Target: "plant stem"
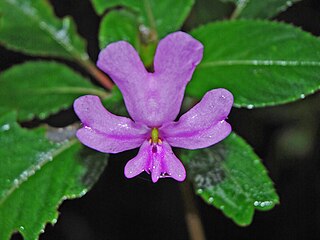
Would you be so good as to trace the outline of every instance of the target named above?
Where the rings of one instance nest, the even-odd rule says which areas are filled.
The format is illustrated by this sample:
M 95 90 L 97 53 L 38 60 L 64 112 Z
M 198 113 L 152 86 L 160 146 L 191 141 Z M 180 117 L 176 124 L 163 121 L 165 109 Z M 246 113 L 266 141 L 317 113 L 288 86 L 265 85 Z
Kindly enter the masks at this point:
M 145 10 L 147 14 L 148 21 L 152 30 L 153 37 L 151 38 L 154 40 L 157 42 L 158 42 L 158 35 L 156 22 L 154 16 L 151 5 L 150 0 L 144 0 L 144 4 Z
M 82 66 L 98 81 L 101 85 L 107 89 L 111 90 L 112 89 L 114 84 L 113 83 L 109 77 L 107 76 L 94 65 L 90 59 L 87 60 L 77 59 Z
M 230 18 L 231 19 L 235 19 L 239 16 L 242 11 L 246 6 L 248 4 L 249 0 L 240 0 L 239 3 L 237 3 L 236 9 L 235 9 Z
M 206 240 L 205 235 L 203 227 L 199 213 L 197 209 L 194 197 L 194 195 L 189 182 L 185 181 L 184 183 L 180 184 L 180 188 L 184 202 L 185 215 L 185 219 L 187 226 L 189 234 L 190 240 Z

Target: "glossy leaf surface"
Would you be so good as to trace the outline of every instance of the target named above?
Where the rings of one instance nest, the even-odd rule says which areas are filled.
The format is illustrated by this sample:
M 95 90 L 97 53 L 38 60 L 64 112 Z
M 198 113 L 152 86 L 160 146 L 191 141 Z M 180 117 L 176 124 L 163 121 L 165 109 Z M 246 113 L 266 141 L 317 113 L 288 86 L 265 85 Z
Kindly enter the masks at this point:
M 235 100 L 235 106 L 245 106 L 249 108 L 274 105 L 293 101 L 312 93 L 319 89 L 320 85 L 320 43 L 319 39 L 299 29 L 287 24 L 272 22 L 252 20 L 242 20 L 236 21 L 220 22 L 206 25 L 192 31 L 192 35 L 204 44 L 204 56 L 202 61 L 197 68 L 190 83 L 187 88 L 187 93 L 193 96 L 200 98 L 203 94 L 209 90 L 222 87 L 228 89 L 234 94 Z
M 54 224 L 57 220 L 58 214 L 57 209 L 62 200 L 83 196 L 95 182 L 100 175 L 105 166 L 107 161 L 106 154 L 94 153 L 87 149 L 83 149 L 81 144 L 72 138 L 62 138 L 63 141 L 56 142 L 50 141 L 46 138 L 44 129 L 28 130 L 22 128 L 16 123 L 14 114 L 7 114 L 0 117 L 0 154 L 1 158 L 0 165 L 0 239 L 4 240 L 8 240 L 13 232 L 18 231 L 23 235 L 25 239 L 38 239 L 38 235 L 42 232 L 47 222 Z M 65 134 L 68 129 L 64 129 L 55 134 L 50 133 L 50 137 L 55 136 L 57 141 L 57 134 L 61 133 Z
M 52 56 L 67 58 L 87 59 L 88 57 L 86 52 L 84 40 L 77 34 L 73 21 L 69 18 L 59 19 L 55 16 L 50 4 L 49 1 L 37 0 L 0 0 L 0 43 L 6 47 L 14 50 L 33 55 Z
M 0 100 L 2 107 L 6 107 L 18 112 L 18 120 L 27 120 L 36 117 L 43 119 L 54 113 L 71 106 L 76 98 L 82 95 L 89 94 L 104 96 L 107 94 L 106 93 L 93 85 L 89 81 L 66 66 L 57 62 L 41 61 L 32 61 L 19 65 L 17 65 L 5 71 L 0 74 Z
M 122 40 L 129 42 L 133 46 L 134 46 L 137 51 L 139 51 L 140 40 L 139 31 L 139 27 L 138 22 L 135 15 L 129 11 L 123 10 L 117 11 L 112 11 L 105 15 L 102 20 L 100 24 L 99 39 L 99 44 L 101 49 L 105 48 L 107 44 L 114 42 Z
M 169 33 L 178 30 L 182 25 L 189 13 L 193 4 L 194 4 L 194 0 L 178 0 L 174 1 L 164 0 L 159 1 L 155 0 L 143 0 L 139 1 L 125 0 L 92 0 L 93 4 L 99 14 L 102 14 L 106 9 L 111 8 L 118 6 L 123 6 L 131 10 L 136 13 L 137 18 L 139 21 L 139 26 L 140 30 L 145 37 L 149 40 L 154 40 L 162 38 Z
M 262 19 L 271 18 L 275 16 L 279 13 L 285 11 L 288 7 L 292 6 L 295 2 L 302 1 L 300 0 L 262 0 L 264 1 L 258 0 L 222 0 L 220 1 L 227 2 L 232 2 L 234 3 L 236 7 L 234 12 L 232 16 L 234 18 L 253 18 L 257 19 L 258 18 Z
M 228 138 L 218 144 L 208 148 L 197 150 L 183 150 L 181 157 L 187 166 L 188 172 L 188 178 L 193 182 L 196 193 L 202 197 L 204 201 L 218 208 L 227 216 L 238 224 L 243 226 L 251 223 L 255 209 L 262 210 L 271 210 L 279 201 L 272 182 L 268 176 L 266 170 L 258 157 L 253 151 L 251 147 L 240 137 L 233 133 Z

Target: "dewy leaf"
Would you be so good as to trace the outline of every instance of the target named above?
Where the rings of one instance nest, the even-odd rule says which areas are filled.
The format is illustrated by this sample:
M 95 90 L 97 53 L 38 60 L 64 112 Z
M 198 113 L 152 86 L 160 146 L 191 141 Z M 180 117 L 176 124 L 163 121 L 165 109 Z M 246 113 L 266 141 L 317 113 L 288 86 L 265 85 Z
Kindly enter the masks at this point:
M 75 99 L 81 95 L 90 94 L 98 95 L 102 97 L 106 97 L 106 92 L 92 85 L 89 81 L 66 66 L 57 62 L 41 61 L 34 61 L 15 66 L 0 74 L 0 101 L 2 106 L 17 111 L 19 120 L 27 120 L 32 118 L 35 116 L 41 119 L 45 118 L 50 114 L 55 113 L 62 109 L 70 107 Z
M 189 13 L 194 3 L 194 0 L 175 0 L 177 1 L 163 0 L 160 1 L 156 0 L 143 0 L 139 1 L 127 0 L 92 0 L 93 4 L 99 14 L 102 14 L 106 9 L 111 8 L 118 6 L 123 6 L 128 8 L 132 10 L 138 14 L 138 18 L 140 27 L 140 30 L 152 40 L 153 38 L 158 39 L 162 38 L 169 33 L 178 30 L 182 25 Z
M 271 18 L 275 16 L 279 13 L 285 11 L 288 7 L 292 6 L 295 2 L 302 1 L 300 0 L 262 0 L 264 1 L 258 0 L 222 0 L 220 1 L 227 2 L 233 2 L 236 6 L 234 13 L 232 14 L 232 18 L 257 18 L 264 19 Z
M 187 88 L 187 93 L 199 98 L 210 89 L 223 87 L 231 91 L 235 98 L 235 106 L 245 106 L 249 108 L 275 105 L 290 102 L 296 100 L 314 92 L 320 88 L 320 43 L 319 39 L 299 29 L 287 24 L 274 22 L 251 20 L 220 22 L 206 25 L 192 31 L 192 35 L 204 44 L 204 56 L 202 61 L 197 68 L 193 77 Z
M 107 159 L 107 155 L 96 152 L 94 156 L 88 154 L 88 149 L 83 150 L 81 144 L 74 139 L 68 139 L 58 143 L 52 142 L 46 138 L 44 129 L 28 130 L 22 128 L 16 123 L 14 114 L 8 114 L 0 117 L 0 177 L 0 240 L 8 240 L 13 232 L 18 231 L 23 235 L 24 239 L 29 240 L 38 239 L 38 235 L 44 230 L 45 225 L 49 222 L 53 224 L 56 222 L 58 215 L 57 208 L 62 201 L 68 198 L 73 198 L 80 197 L 85 194 L 97 179 L 106 165 Z
M 69 18 L 59 19 L 55 16 L 49 3 L 49 1 L 37 0 L 0 0 L 0 43 L 11 49 L 34 55 L 53 56 L 71 59 L 75 58 L 84 60 L 88 58 L 83 40 L 77 33 L 73 21 Z
M 238 224 L 244 226 L 251 223 L 255 209 L 262 210 L 271 210 L 279 201 L 272 182 L 268 176 L 266 170 L 258 157 L 253 151 L 251 147 L 240 137 L 233 133 L 229 137 L 220 143 L 209 148 L 190 151 L 183 150 L 181 158 L 187 165 L 189 179 L 192 181 L 197 194 L 201 196 L 205 202 L 214 206 L 220 210 Z

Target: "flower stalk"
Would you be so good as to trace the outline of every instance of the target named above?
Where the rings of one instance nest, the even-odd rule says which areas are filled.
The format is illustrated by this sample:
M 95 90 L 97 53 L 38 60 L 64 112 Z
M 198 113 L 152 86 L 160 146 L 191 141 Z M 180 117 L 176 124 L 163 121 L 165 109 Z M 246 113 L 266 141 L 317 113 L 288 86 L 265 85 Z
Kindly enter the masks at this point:
M 95 66 L 90 59 L 86 60 L 78 59 L 79 63 L 98 81 L 103 87 L 109 90 L 110 90 L 113 88 L 114 84 L 108 76 L 106 75 Z
M 180 185 L 180 189 L 184 204 L 185 218 L 186 224 L 188 229 L 189 235 L 190 240 L 206 240 L 205 235 L 203 227 L 201 220 L 196 204 L 194 197 L 194 195 L 189 182 L 187 181 L 186 181 L 181 184 Z

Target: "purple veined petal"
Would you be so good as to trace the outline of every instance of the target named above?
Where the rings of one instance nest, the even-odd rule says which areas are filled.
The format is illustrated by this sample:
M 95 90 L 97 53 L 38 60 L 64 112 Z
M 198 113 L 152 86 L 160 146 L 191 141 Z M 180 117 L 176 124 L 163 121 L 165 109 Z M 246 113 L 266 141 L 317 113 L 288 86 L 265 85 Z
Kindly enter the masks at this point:
M 135 177 L 144 171 L 151 174 L 151 179 L 155 184 L 160 178 L 167 177 L 171 177 L 178 181 L 183 181 L 186 176 L 186 172 L 184 167 L 180 160 L 175 156 L 169 144 L 165 141 L 160 144 L 152 144 L 147 141 L 145 141 L 140 148 L 137 156 L 132 159 L 126 164 L 124 172 L 126 177 L 129 178 Z
M 230 134 L 231 130 L 231 125 L 225 121 L 230 111 L 233 104 L 233 97 L 231 93 L 225 89 L 216 89 L 207 92 L 200 102 L 181 117 L 178 122 L 169 123 L 163 126 L 159 129 L 163 137 L 171 146 L 189 149 L 195 149 L 208 147 L 222 140 Z
M 122 92 L 127 109 L 130 115 L 135 122 L 140 122 L 152 127 L 157 127 L 168 121 L 173 121 L 179 112 L 186 85 L 190 81 L 193 71 L 202 58 L 203 48 L 202 44 L 187 34 L 182 32 L 177 32 L 169 35 L 160 41 L 156 53 L 154 63 L 155 73 L 148 73 L 144 67 L 136 51 L 129 43 L 122 41 L 116 42 L 109 45 L 99 54 L 99 58 L 97 63 L 98 67 L 108 74 L 117 85 Z
M 111 153 L 116 153 L 139 147 L 149 135 L 149 129 L 143 125 L 135 123 L 129 118 L 117 116 L 107 111 L 103 106 L 98 96 L 86 95 L 75 100 L 74 105 L 74 109 L 83 124 L 83 127 L 77 131 L 77 137 L 84 145 L 102 152 Z

